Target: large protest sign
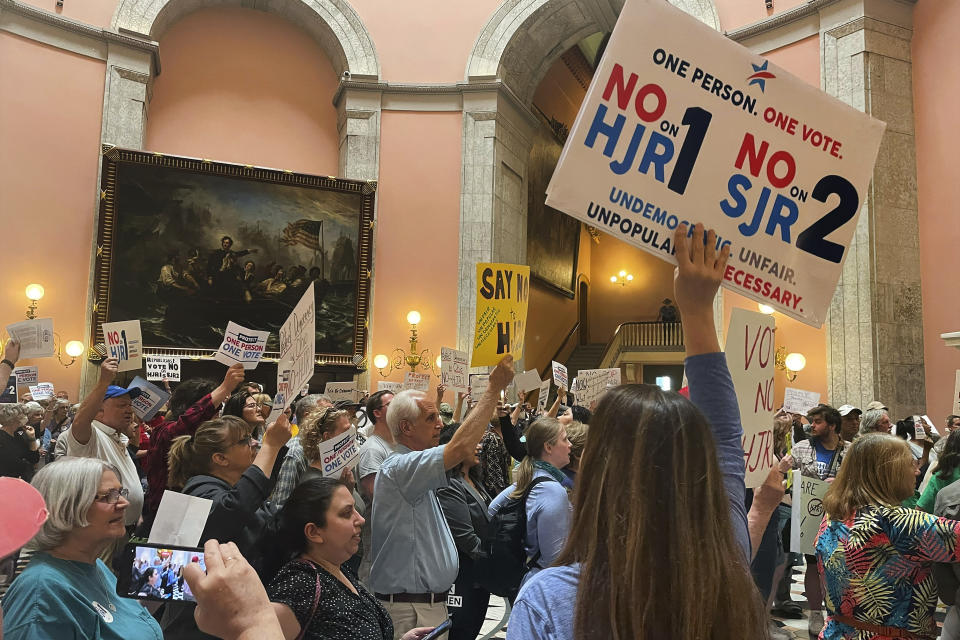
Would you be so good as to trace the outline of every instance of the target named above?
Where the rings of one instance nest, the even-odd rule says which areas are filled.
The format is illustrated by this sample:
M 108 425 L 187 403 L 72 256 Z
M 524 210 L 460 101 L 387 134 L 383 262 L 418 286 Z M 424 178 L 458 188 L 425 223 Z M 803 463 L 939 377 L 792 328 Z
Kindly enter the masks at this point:
M 297 392 L 307 385 L 314 372 L 315 355 L 316 321 L 314 286 L 312 282 L 279 330 L 280 355 L 277 372 L 277 392 L 274 398 L 274 404 L 269 420 L 275 420 L 292 402 Z
M 344 401 L 351 402 L 355 402 L 357 398 L 357 383 L 353 381 L 351 382 L 327 382 L 324 389 L 324 395 L 328 396 L 332 402 Z
M 160 381 L 165 380 L 178 383 L 181 379 L 181 365 L 180 358 L 172 357 L 146 356 L 145 361 L 146 379 L 149 381 Z
M 242 363 L 245 370 L 251 370 L 256 368 L 262 358 L 270 332 L 248 329 L 230 320 L 225 331 L 223 340 L 214 359 L 228 366 L 238 363 Z
M 449 391 L 466 393 L 468 389 L 468 357 L 466 352 L 446 347 L 441 347 L 441 382 Z
M 324 477 L 340 477 L 344 469 L 353 467 L 358 460 L 357 431 L 355 426 L 342 434 L 320 443 L 318 447 L 320 455 L 319 459 L 322 464 L 322 473 Z
M 790 551 L 814 556 L 817 535 L 824 515 L 823 498 L 830 484 L 816 478 L 802 476 L 795 471 L 793 488 Z
M 618 367 L 605 369 L 579 370 L 575 382 L 575 386 L 570 389 L 574 394 L 576 404 L 593 410 L 595 404 L 608 389 L 618 386 L 621 382 L 621 371 Z
M 427 392 L 429 388 L 430 374 L 424 373 L 406 372 L 404 378 L 402 388 L 405 390 L 410 389 Z
M 142 365 L 142 345 L 140 321 L 136 320 L 107 323 L 103 323 L 102 327 L 108 356 L 119 360 L 118 372 L 140 369 Z
M 494 366 L 507 354 L 519 359 L 523 353 L 529 297 L 530 266 L 493 263 L 477 263 L 476 324 L 471 366 Z
M 751 488 L 761 485 L 776 461 L 773 451 L 774 377 L 775 365 L 774 320 L 771 316 L 734 307 L 731 315 L 725 350 L 727 362 L 736 391 L 744 435 L 743 444 L 746 468 L 746 487 Z
M 681 222 L 702 222 L 718 231 L 717 246 L 730 245 L 731 255 L 722 285 L 817 328 L 824 322 L 867 191 L 885 125 L 802 81 L 663 0 L 629 0 L 623 8 L 548 187 L 545 203 L 673 264 L 672 232 Z
M 52 398 L 55 394 L 55 389 L 53 383 L 47 382 L 41 382 L 36 385 L 29 386 L 30 393 L 33 400 L 42 400 Z
M 785 388 L 783 408 L 786 412 L 805 415 L 811 409 L 817 406 L 820 400 L 820 393 L 793 388 Z
M 538 402 L 537 407 L 539 412 L 542 412 L 546 410 L 551 385 L 551 381 L 549 379 L 541 383 L 538 394 Z
M 527 393 L 540 388 L 542 381 L 536 369 L 528 370 L 516 375 L 513 382 L 517 391 L 520 392 Z
M 38 368 L 37 366 L 24 366 L 20 367 L 16 367 L 13 372 L 16 377 L 16 384 L 22 386 L 36 385 L 39 381 Z
M 568 389 L 568 374 L 566 366 L 553 360 L 552 362 L 552 373 L 553 383 L 559 388 Z
M 387 391 L 395 394 L 400 392 L 403 388 L 403 383 L 399 382 L 383 381 L 378 381 L 377 386 L 377 391 Z
M 38 319 L 31 319 L 8 325 L 6 329 L 10 337 L 20 342 L 20 359 L 47 357 L 52 357 L 55 352 L 53 322 L 52 318 L 40 318 Z
M 140 377 L 136 376 L 129 386 L 132 388 L 136 387 L 140 389 L 140 394 L 136 397 L 132 399 L 132 406 L 133 410 L 142 420 L 147 421 L 151 420 L 159 410 L 169 399 L 171 394 Z

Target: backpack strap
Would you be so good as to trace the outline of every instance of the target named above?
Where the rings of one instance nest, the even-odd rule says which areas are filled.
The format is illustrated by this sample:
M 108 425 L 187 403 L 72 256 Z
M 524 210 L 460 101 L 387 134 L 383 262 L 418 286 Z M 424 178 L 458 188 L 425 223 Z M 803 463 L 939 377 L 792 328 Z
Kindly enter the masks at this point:
M 534 478 L 526 488 L 521 499 L 522 504 L 521 515 L 523 524 L 524 536 L 526 537 L 527 526 L 526 503 L 529 496 L 533 488 L 542 482 L 556 482 L 556 480 L 548 475 Z M 536 553 L 527 561 L 526 566 L 528 570 L 538 566 L 538 562 L 541 556 L 539 548 Z

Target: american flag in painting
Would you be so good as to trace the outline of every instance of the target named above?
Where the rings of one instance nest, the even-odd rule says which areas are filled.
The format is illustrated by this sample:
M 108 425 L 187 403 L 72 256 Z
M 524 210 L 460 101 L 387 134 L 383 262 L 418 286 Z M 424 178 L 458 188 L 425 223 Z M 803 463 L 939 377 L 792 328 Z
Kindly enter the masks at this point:
M 287 224 L 282 233 L 282 242 L 287 245 L 294 245 L 301 244 L 315 251 L 320 251 L 320 235 L 322 228 L 323 222 L 305 219 L 301 219 L 295 222 Z

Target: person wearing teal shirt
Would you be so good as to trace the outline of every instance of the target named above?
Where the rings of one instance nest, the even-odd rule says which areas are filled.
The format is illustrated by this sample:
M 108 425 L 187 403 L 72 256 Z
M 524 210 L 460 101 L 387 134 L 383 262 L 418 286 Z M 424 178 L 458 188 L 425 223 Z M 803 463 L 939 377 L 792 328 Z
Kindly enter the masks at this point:
M 960 479 L 960 431 L 954 431 L 948 437 L 941 456 L 938 461 L 937 467 L 932 474 L 930 480 L 916 504 L 916 508 L 929 513 L 933 513 L 937 495 L 940 490 Z
M 42 496 L 50 516 L 28 546 L 36 552 L 22 574 L 14 580 L 4 600 L 3 637 L 7 640 L 57 640 L 73 638 L 92 640 L 162 640 L 162 632 L 158 624 L 138 601 L 119 597 L 116 593 L 116 578 L 98 556 L 117 539 L 125 535 L 125 511 L 128 506 L 127 489 L 121 485 L 119 470 L 99 459 L 67 457 L 45 466 L 35 477 L 32 483 Z

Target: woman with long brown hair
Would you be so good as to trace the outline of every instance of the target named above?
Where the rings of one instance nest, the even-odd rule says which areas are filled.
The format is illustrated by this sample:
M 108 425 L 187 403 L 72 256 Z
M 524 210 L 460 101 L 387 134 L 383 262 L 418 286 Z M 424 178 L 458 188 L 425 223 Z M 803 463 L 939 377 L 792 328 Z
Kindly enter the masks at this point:
M 900 637 L 926 640 L 936 638 L 939 633 L 934 618 L 938 595 L 932 571 L 934 562 L 960 562 L 960 523 L 901 506 L 901 502 L 912 495 L 919 468 L 906 441 L 892 435 L 875 433 L 861 436 L 851 447 L 846 460 L 823 500 L 826 513 L 816 544 L 817 557 L 825 578 L 827 617 L 821 638 L 835 640 L 846 638 Z
M 744 463 L 736 393 L 714 327 L 712 303 L 725 270 L 730 247 L 716 254 L 717 235 L 710 230 L 704 246 L 704 229 L 698 224 L 688 242 L 686 225 L 679 226 L 674 237 L 678 267 L 674 293 L 682 315 L 687 358 L 685 364 L 692 401 L 650 385 L 623 385 L 604 394 L 593 415 L 574 495 L 572 526 L 565 548 L 553 566 L 532 577 L 521 590 L 510 618 L 507 639 L 722 640 L 762 639 L 768 637 L 766 611 L 749 572 L 749 544 L 744 498 Z

